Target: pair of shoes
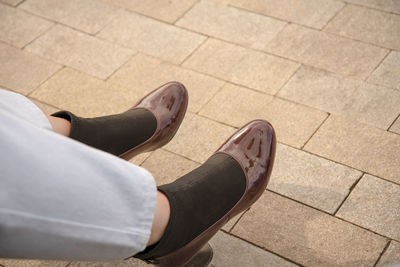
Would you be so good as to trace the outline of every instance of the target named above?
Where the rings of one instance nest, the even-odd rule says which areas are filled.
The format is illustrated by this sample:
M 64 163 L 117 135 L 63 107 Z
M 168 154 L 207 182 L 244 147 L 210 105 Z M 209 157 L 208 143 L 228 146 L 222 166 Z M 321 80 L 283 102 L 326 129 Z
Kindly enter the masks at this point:
M 169 200 L 171 209 L 170 220 L 163 236 L 159 242 L 134 256 L 143 260 L 163 266 L 182 266 L 190 261 L 202 247 L 204 247 L 214 234 L 233 217 L 250 207 L 261 195 L 267 186 L 273 165 L 275 153 L 276 139 L 273 127 L 268 122 L 261 120 L 255 120 L 244 126 L 231 136 L 204 164 L 170 184 L 157 187 Z M 188 103 L 188 95 L 184 86 L 174 82 L 165 85 L 150 93 L 131 109 L 124 113 L 117 115 L 91 119 L 83 119 L 65 111 L 53 115 L 71 120 L 71 137 L 77 140 L 127 159 L 142 152 L 156 149 L 170 141 L 178 129 L 183 119 Z

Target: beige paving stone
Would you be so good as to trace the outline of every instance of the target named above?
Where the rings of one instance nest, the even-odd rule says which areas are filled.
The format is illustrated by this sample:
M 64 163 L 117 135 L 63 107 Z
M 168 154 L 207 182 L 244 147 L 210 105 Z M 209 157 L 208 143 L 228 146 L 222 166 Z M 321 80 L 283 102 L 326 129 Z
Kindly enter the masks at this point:
M 346 0 L 346 2 L 351 3 L 357 4 L 382 10 L 386 11 L 400 14 L 400 2 L 397 0 Z
M 106 262 L 71 262 L 71 264 L 67 266 L 70 267 L 115 267 L 150 267 L 155 265 L 145 263 L 145 262 L 138 259 L 128 258 L 130 259 L 122 261 Z
M 62 261 L 43 260 L 17 259 L 8 259 L 0 258 L 0 265 L 2 265 L 6 267 L 63 267 L 67 266 L 70 262 Z
M 145 53 L 178 64 L 182 62 L 189 55 L 204 41 L 206 37 L 192 32 L 139 15 L 134 13 L 124 12 L 116 19 L 102 30 L 99 35 L 102 38 Z
M 390 131 L 395 133 L 400 134 L 400 116 L 391 127 L 390 130 Z
M 167 22 L 172 23 L 182 16 L 186 11 L 190 9 L 197 0 L 149 0 L 145 1 L 139 0 L 102 0 L 108 3 L 122 7 L 127 9 L 133 11 Z
M 327 113 L 283 100 L 279 99 L 241 87 L 230 84 L 226 84 L 215 96 L 208 104 L 206 104 L 199 114 L 236 127 L 240 127 L 252 120 L 257 119 L 264 119 L 270 122 L 274 127 L 276 131 L 278 141 L 297 147 L 301 147 L 307 141 L 320 125 L 327 116 Z
M 235 216 L 228 221 L 229 222 L 225 224 L 221 229 L 228 232 L 232 229 L 235 224 L 239 221 L 241 217 L 248 209 L 244 211 Z
M 232 267 L 255 266 L 298 266 L 281 258 L 271 253 L 261 249 L 235 237 L 220 231 L 209 241 L 210 244 L 213 249 L 213 258 L 209 266 L 212 267 Z
M 400 15 L 391 14 L 359 6 L 347 5 L 327 26 L 324 30 L 354 39 L 382 46 L 387 48 L 400 50 Z
M 371 175 L 365 174 L 341 207 L 336 215 L 337 216 L 346 220 L 394 239 L 400 240 L 400 185 L 386 181 Z
M 327 212 L 333 214 L 347 196 L 352 186 L 361 176 L 361 172 L 333 162 L 290 147 L 278 143 L 277 148 L 274 166 L 268 186 L 268 189 L 284 195 L 296 200 Z
M 208 119 L 191 113 L 186 113 L 186 115 L 179 130 L 176 135 L 169 144 L 168 144 L 163 148 L 165 149 L 181 155 L 194 161 L 202 163 L 206 160 L 236 131 L 234 128 L 230 127 Z
M 14 46 L 22 48 L 24 46 L 41 34 L 51 27 L 53 23 L 11 7 L 5 6 L 7 5 L 0 4 L 0 40 L 1 40 Z
M 176 24 L 185 28 L 203 33 L 207 35 L 233 42 L 238 44 L 257 49 L 264 49 L 267 43 L 283 28 L 286 23 L 284 22 L 267 17 L 238 9 L 225 5 L 219 3 L 202 1 L 197 4 L 179 20 Z
M 324 32 L 314 30 L 292 24 L 290 24 L 269 43 L 266 50 L 271 53 L 299 61 L 306 64 L 328 70 L 337 73 L 345 75 L 352 76 L 363 79 L 367 77 L 387 54 L 388 50 L 364 43 Z
M 0 42 L 0 85 L 16 91 L 22 94 L 28 94 L 61 68 L 61 66 L 38 57 L 34 55 L 7 45 Z
M 325 0 L 230 0 L 230 3 L 235 6 L 254 12 L 281 19 L 287 21 L 295 22 L 300 24 L 319 29 L 321 29 L 345 4 L 339 1 Z
M 78 71 L 69 68 L 65 68 L 47 81 L 31 94 L 32 97 L 61 109 L 68 110 L 80 116 L 87 117 L 91 117 L 114 114 L 122 112 L 130 108 L 142 97 L 141 93 L 133 88 L 126 89 L 117 85 L 108 83 Z
M 182 65 L 184 66 L 205 73 L 248 87 L 271 94 L 275 94 L 289 78 L 298 68 L 299 64 L 294 62 L 238 46 L 214 39 L 209 39 Z
M 178 81 L 185 85 L 189 94 L 189 101 L 188 110 L 192 112 L 198 112 L 202 106 L 210 100 L 221 87 L 224 83 L 223 81 L 177 66 L 143 54 L 138 54 L 109 78 L 110 82 L 122 85 L 128 88 L 132 87 L 139 88 L 145 93 L 149 92 L 163 84 L 172 81 Z
M 147 158 L 141 166 L 147 170 L 152 174 L 156 181 L 157 185 L 167 184 L 172 182 L 196 168 L 200 166 L 200 164 L 170 152 L 160 149 L 154 152 L 149 158 Z
M 232 233 L 282 256 L 306 266 L 372 266 L 375 262 L 386 244 L 386 239 L 373 233 L 336 218 L 270 192 L 266 191 L 234 228 Z
M 400 243 L 392 240 L 388 248 L 385 252 L 382 257 L 379 261 L 377 265 L 378 267 L 391 266 L 395 267 L 395 264 L 399 264 L 400 262 Z
M 120 11 L 118 8 L 105 4 L 100 1 L 92 0 L 28 0 L 18 7 L 29 12 L 61 23 L 86 32 L 91 34 L 95 34 L 111 21 L 114 17 L 118 15 Z
M 400 136 L 365 124 L 360 123 L 342 116 L 331 115 L 306 145 L 304 149 L 311 152 L 369 173 L 395 182 L 400 184 Z
M 129 160 L 129 162 L 130 162 L 136 165 L 142 165 L 145 160 L 153 153 L 155 152 L 147 152 L 136 156 Z
M 40 108 L 40 110 L 47 115 L 50 115 L 60 110 L 54 107 L 39 101 L 31 98 L 30 99 L 34 104 Z
M 388 56 L 377 69 L 373 72 L 368 81 L 373 83 L 382 85 L 400 90 L 400 52 L 392 51 Z
M 1 2 L 14 6 L 16 6 L 24 0 L 0 0 L 0 2 Z
M 373 85 L 359 80 L 345 78 L 331 74 L 325 71 L 306 67 L 302 67 L 291 79 L 278 94 L 281 97 L 300 103 L 333 113 L 346 115 L 360 121 L 386 130 L 393 122 L 400 112 L 400 91 Z
M 104 79 L 126 62 L 133 53 L 133 51 L 103 41 L 99 39 L 71 29 L 60 25 L 57 25 L 26 47 L 26 50 L 57 62 L 80 70 L 97 77 Z

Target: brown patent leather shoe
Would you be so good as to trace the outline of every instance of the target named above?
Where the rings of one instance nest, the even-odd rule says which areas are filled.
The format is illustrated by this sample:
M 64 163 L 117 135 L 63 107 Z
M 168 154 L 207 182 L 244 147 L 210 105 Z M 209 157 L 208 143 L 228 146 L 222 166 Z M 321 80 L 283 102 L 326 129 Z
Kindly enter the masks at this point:
M 154 150 L 161 147 L 169 142 L 176 133 L 184 117 L 188 103 L 188 94 L 186 88 L 181 83 L 175 82 L 170 82 L 151 92 L 143 98 L 133 107 L 130 109 L 145 109 L 151 112 L 155 117 L 157 121 L 157 126 L 156 130 L 152 136 L 144 142 L 118 156 L 125 159 L 129 159 L 138 154 L 141 153 Z
M 212 237 L 222 227 L 233 217 L 246 209 L 250 206 L 259 198 L 266 188 L 271 172 L 273 165 L 275 153 L 276 139 L 273 128 L 268 122 L 261 120 L 256 120 L 247 124 L 230 137 L 215 153 L 224 153 L 232 157 L 239 163 L 246 178 L 246 189 L 241 197 L 234 207 L 216 222 L 187 244 L 181 248 L 169 254 L 150 261 L 152 263 L 157 263 L 161 266 L 181 266 L 188 262 Z

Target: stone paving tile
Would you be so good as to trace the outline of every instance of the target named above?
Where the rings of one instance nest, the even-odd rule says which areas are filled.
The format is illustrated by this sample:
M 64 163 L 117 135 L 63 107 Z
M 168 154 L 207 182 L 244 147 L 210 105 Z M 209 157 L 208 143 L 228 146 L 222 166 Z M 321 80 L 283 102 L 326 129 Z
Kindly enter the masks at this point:
M 156 181 L 157 185 L 167 184 L 172 182 L 196 168 L 200 166 L 200 164 L 196 162 L 190 160 L 183 157 L 167 151 L 159 149 L 157 150 L 148 157 L 141 166 L 147 170 L 152 174 Z
M 0 4 L 0 40 L 13 45 L 21 48 L 30 42 L 51 27 L 53 23 L 40 18 L 21 11 L 17 9 Z
M 363 124 L 342 116 L 331 115 L 306 145 L 304 149 L 311 152 L 344 164 L 395 182 L 400 184 L 400 136 L 374 127 Z
M 65 68 L 52 77 L 31 94 L 31 96 L 43 102 L 51 104 L 56 107 L 71 111 L 79 116 L 90 117 L 114 114 L 122 112 L 130 108 L 142 97 L 141 93 L 133 88 L 126 89 L 117 85 L 111 84 L 90 76 L 86 74 L 69 68 Z
M 109 78 L 110 82 L 122 85 L 128 88 L 133 87 L 141 89 L 145 93 L 149 92 L 163 84 L 172 81 L 178 81 L 185 85 L 189 94 L 189 101 L 188 110 L 192 112 L 198 112 L 202 106 L 210 100 L 221 87 L 224 83 L 223 81 L 177 66 L 143 54 L 138 54 Z
M 397 13 L 400 14 L 400 2 L 396 0 L 346 0 L 346 2 L 351 3 L 357 4 L 382 10 L 389 12 Z
M 393 264 L 399 264 L 400 262 L 400 243 L 392 240 L 388 248 L 385 252 L 377 265 L 378 267 L 382 267 L 386 266 L 386 267 L 390 266 L 394 267 L 395 265 Z
M 368 81 L 373 83 L 382 85 L 400 90 L 400 52 L 392 51 L 388 56 L 377 69 L 373 72 Z
M 233 234 L 238 236 L 294 261 L 306 266 L 372 266 L 375 262 L 386 244 L 386 239 L 382 237 L 336 218 L 270 192 L 266 191 L 246 214 L 242 218 L 232 231 Z
M 225 231 L 229 232 L 232 228 L 237 222 L 240 218 L 247 210 L 246 210 L 242 212 L 230 219 L 221 229 L 225 230 Z
M 38 57 L 32 54 L 10 46 L 0 43 L 0 85 L 16 91 L 22 94 L 27 94 L 37 87 L 43 82 L 60 69 L 60 65 L 51 62 Z
M 234 6 L 258 13 L 273 17 L 279 18 L 283 20 L 298 23 L 307 26 L 319 29 L 322 29 L 326 24 L 344 5 L 342 2 L 329 0 L 230 0 L 230 3 Z
M 261 249 L 235 237 L 220 231 L 209 241 L 210 244 L 213 249 L 213 258 L 209 266 L 212 267 L 232 267 L 255 266 L 298 266 L 267 251 Z
M 16 6 L 24 0 L 0 0 L 0 2 L 1 2 L 14 6 Z
M 41 102 L 37 100 L 30 98 L 30 99 L 34 104 L 40 108 L 40 110 L 47 115 L 50 115 L 56 112 L 60 111 L 60 110 L 47 104 Z
M 194 161 L 202 163 L 206 160 L 237 130 L 233 128 L 191 113 L 186 113 L 186 115 L 181 126 L 176 135 L 171 142 L 164 147 L 165 149 L 186 157 Z
M 267 43 L 273 39 L 286 23 L 278 20 L 241 10 L 218 3 L 206 2 L 202 1 L 197 4 L 179 20 L 176 24 L 185 28 L 206 34 L 207 35 L 233 42 L 238 44 L 257 49 L 264 49 Z
M 139 166 L 140 165 L 153 153 L 155 152 L 147 152 L 136 156 L 129 160 L 129 162 L 133 163 L 134 164 Z
M 150 267 L 155 265 L 148 264 L 140 260 L 131 258 L 130 259 L 122 261 L 110 262 L 71 262 L 71 264 L 67 266 L 70 267 L 118 267 Z
M 331 32 L 354 39 L 379 45 L 387 48 L 400 50 L 400 15 L 391 14 L 358 6 L 348 5 L 326 26 L 325 30 Z
M 340 74 L 352 76 L 363 79 L 367 77 L 387 54 L 388 50 L 346 38 L 324 32 L 314 30 L 292 24 L 290 24 L 272 41 L 267 46 L 266 51 L 275 54 L 295 60 L 299 61 L 306 64 L 328 70 Z
M 139 0 L 102 0 L 108 3 L 131 10 L 166 22 L 173 23 L 179 18 L 197 2 L 197 0 L 149 0 L 145 1 Z
M 26 50 L 57 62 L 77 69 L 100 78 L 105 79 L 113 72 L 129 59 L 133 51 L 103 41 L 93 37 L 63 26 L 57 25 L 26 47 Z
M 360 121 L 386 130 L 396 118 L 400 112 L 400 91 L 373 85 L 359 80 L 350 79 L 331 74 L 325 71 L 315 69 L 307 67 L 302 67 L 291 79 L 278 94 L 278 96 L 332 113 L 341 114 L 346 115 Z
M 124 12 L 116 19 L 102 30 L 98 36 L 107 40 L 160 58 L 171 62 L 179 64 L 188 56 L 204 41 L 206 37 L 198 34 L 163 23 L 157 21 L 134 13 Z
M 337 216 L 346 220 L 394 239 L 400 240 L 400 185 L 395 184 L 367 174 L 365 174 L 341 207 L 336 215 Z
M 205 43 L 182 65 L 184 66 L 205 73 L 245 86 L 271 94 L 276 93 L 289 78 L 298 68 L 299 64 L 294 62 L 241 47 L 214 39 L 210 39 Z
M 120 13 L 120 9 L 114 7 L 95 0 L 28 0 L 18 7 L 29 12 L 61 23 L 86 32 L 91 34 L 95 34 L 107 24 L 116 16 Z
M 0 258 L 0 265 L 2 265 L 6 267 L 63 267 L 67 266 L 69 262 L 63 261 L 54 261 L 36 260 L 12 259 L 8 259 Z
M 250 121 L 256 119 L 264 119 L 270 122 L 275 128 L 278 141 L 297 147 L 301 147 L 307 141 L 320 125 L 327 116 L 327 113 L 290 102 L 276 98 L 241 87 L 230 84 L 226 84 L 215 96 L 208 104 L 206 104 L 199 114 L 236 127 L 241 127 Z
M 361 176 L 361 172 L 333 162 L 278 143 L 273 171 L 267 188 L 296 200 L 327 212 L 333 214 L 347 196 L 352 186 Z
M 400 134 L 400 116 L 391 127 L 390 130 L 390 131 L 395 133 Z

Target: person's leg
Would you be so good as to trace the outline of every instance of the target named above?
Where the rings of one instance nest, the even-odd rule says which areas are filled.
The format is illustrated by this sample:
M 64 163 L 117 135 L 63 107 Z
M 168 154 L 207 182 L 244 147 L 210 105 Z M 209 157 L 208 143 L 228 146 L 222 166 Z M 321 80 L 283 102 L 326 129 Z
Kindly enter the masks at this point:
M 48 116 L 46 116 L 50 123 L 52 127 L 53 131 L 55 131 L 55 132 L 68 137 L 70 133 L 71 125 L 71 123 L 67 120 L 65 119 L 46 115 Z
M 165 231 L 170 218 L 170 204 L 168 199 L 162 192 L 158 191 L 157 192 L 156 206 L 155 211 L 149 240 L 146 246 L 150 246 L 158 242 L 164 234 Z

